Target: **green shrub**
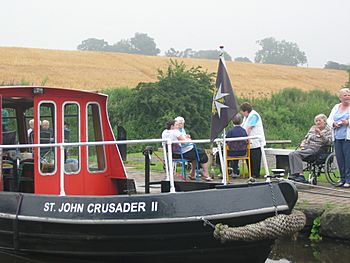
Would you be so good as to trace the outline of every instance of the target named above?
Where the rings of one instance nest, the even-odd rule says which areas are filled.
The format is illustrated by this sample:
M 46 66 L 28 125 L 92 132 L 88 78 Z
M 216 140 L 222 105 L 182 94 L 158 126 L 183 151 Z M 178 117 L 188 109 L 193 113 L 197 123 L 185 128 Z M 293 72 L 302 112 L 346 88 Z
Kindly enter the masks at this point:
M 282 139 L 291 139 L 293 148 L 298 145 L 314 123 L 314 117 L 318 114 L 322 113 L 328 116 L 333 106 L 338 102 L 338 98 L 326 91 L 314 90 L 306 92 L 293 88 L 286 88 L 272 95 L 271 98 L 253 99 L 251 100 L 247 99 L 260 114 L 263 120 L 266 138 L 275 140 Z
M 209 138 L 210 128 L 212 97 L 214 85 L 214 74 L 210 74 L 198 67 L 189 69 L 182 63 L 171 61 L 166 71 L 158 71 L 158 82 L 150 83 L 141 83 L 134 89 L 123 88 L 104 90 L 109 96 L 109 114 L 114 130 L 119 124 L 127 130 L 128 139 L 160 138 L 165 122 L 180 115 L 186 119 L 186 129 L 191 135 L 193 139 L 200 139 Z M 249 101 L 262 117 L 266 138 L 272 140 L 292 140 L 292 147 L 297 147 L 314 122 L 314 117 L 321 113 L 328 115 L 335 104 L 339 101 L 337 97 L 326 91 L 314 90 L 307 92 L 294 88 L 287 88 L 273 94 L 270 98 L 237 98 L 238 103 Z
M 309 238 L 312 242 L 317 242 L 322 240 L 322 238 L 319 233 L 320 229 L 321 223 L 320 217 L 316 217 L 313 222 L 313 225 L 310 233 Z

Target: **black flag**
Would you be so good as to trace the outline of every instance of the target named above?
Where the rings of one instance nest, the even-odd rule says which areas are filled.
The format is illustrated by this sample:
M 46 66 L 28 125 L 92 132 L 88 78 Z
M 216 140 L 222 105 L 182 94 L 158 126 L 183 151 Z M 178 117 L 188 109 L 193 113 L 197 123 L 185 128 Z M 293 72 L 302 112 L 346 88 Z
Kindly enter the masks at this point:
M 232 119 L 234 115 L 238 113 L 238 109 L 237 104 L 226 68 L 223 59 L 223 54 L 220 57 L 217 76 L 216 83 L 216 90 L 213 97 L 212 107 L 211 124 L 211 133 L 210 140 L 213 141 L 219 134 L 228 124 Z

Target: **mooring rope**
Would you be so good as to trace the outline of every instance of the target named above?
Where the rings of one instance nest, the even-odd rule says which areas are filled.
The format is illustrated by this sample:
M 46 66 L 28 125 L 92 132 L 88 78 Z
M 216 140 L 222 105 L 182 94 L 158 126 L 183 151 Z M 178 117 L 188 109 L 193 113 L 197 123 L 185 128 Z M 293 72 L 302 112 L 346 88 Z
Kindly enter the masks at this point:
M 230 227 L 226 225 L 220 224 L 216 224 L 214 232 L 214 237 L 222 242 L 231 241 L 255 241 L 267 239 L 275 239 L 282 236 L 287 236 L 299 231 L 305 227 L 306 221 L 306 217 L 302 211 L 294 210 L 290 215 L 280 214 L 274 216 L 266 219 L 257 223 L 251 224 L 245 226 L 237 227 Z

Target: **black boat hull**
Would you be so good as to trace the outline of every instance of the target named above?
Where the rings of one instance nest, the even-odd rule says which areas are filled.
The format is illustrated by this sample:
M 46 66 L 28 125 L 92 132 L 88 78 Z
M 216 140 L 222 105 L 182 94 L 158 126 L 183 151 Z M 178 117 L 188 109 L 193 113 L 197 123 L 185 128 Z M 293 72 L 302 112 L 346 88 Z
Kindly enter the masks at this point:
M 294 185 L 287 182 L 277 184 L 261 184 L 230 187 L 221 187 L 216 189 L 187 192 L 126 196 L 87 197 L 83 196 L 58 196 L 6 193 L 0 193 L 0 248 L 19 252 L 100 257 L 122 257 L 139 259 L 169 256 L 173 258 L 186 258 L 203 256 L 205 258 L 224 256 L 232 253 L 244 258 L 240 262 L 246 261 L 247 258 L 255 258 L 254 262 L 263 262 L 259 258 L 267 258 L 273 240 L 267 240 L 252 242 L 241 241 L 222 243 L 213 237 L 213 230 L 211 226 L 204 224 L 204 219 L 213 224 L 222 223 L 232 226 L 240 226 L 258 222 L 274 215 L 276 209 L 281 213 L 289 213 L 297 200 L 297 193 Z M 261 251 L 256 254 L 248 251 Z

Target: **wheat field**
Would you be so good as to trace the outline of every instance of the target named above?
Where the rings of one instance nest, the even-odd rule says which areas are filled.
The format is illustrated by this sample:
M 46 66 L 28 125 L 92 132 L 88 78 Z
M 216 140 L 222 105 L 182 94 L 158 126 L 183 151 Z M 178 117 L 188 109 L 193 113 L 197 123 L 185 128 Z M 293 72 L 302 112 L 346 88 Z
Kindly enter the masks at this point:
M 25 48 L 9 48 L 1 47 L 0 52 L 0 83 L 18 83 L 22 81 L 26 81 L 34 85 L 39 85 L 44 81 L 46 86 L 53 86 L 89 90 L 100 90 L 105 88 L 134 87 L 140 82 L 152 82 L 157 81 L 157 69 L 165 69 L 169 64 L 170 58 L 166 57 L 144 56 L 118 53 L 96 52 L 68 51 Z M 294 87 L 305 91 L 314 89 L 325 90 L 335 93 L 348 81 L 348 75 L 345 71 L 275 65 L 259 64 L 227 61 L 226 64 L 234 91 L 238 96 L 253 97 L 269 96 L 273 93 L 287 87 Z M 190 59 L 176 59 L 184 62 L 188 67 L 195 66 L 200 66 L 209 72 L 217 72 L 218 60 Z

